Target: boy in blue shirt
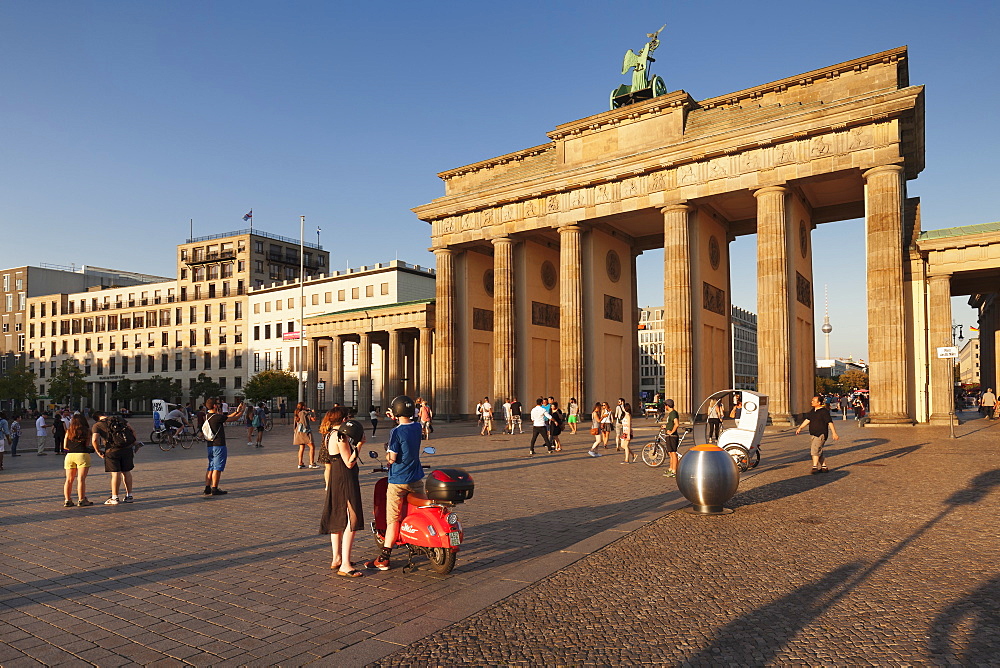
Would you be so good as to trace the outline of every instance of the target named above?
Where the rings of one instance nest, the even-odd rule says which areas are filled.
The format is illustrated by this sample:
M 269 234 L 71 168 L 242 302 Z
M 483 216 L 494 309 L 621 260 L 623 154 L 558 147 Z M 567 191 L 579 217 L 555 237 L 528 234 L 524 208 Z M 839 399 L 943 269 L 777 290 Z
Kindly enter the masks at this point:
M 409 492 L 424 493 L 424 473 L 419 459 L 422 437 L 422 427 L 413 421 L 415 410 L 414 400 L 404 395 L 393 399 L 390 406 L 390 417 L 397 419 L 399 424 L 391 430 L 386 454 L 389 470 L 386 503 L 386 529 L 384 542 L 379 556 L 374 560 L 365 562 L 365 567 L 386 571 L 391 568 L 390 559 L 393 546 L 398 537 L 402 507 Z

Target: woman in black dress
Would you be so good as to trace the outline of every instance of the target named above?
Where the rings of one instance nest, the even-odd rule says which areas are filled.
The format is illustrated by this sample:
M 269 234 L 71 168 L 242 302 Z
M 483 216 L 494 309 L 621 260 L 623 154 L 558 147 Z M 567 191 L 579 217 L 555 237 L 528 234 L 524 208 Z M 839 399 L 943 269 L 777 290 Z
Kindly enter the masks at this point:
M 347 410 L 341 406 L 329 410 L 321 423 L 320 430 L 323 440 L 321 461 L 325 464 L 324 478 L 327 485 L 321 522 L 321 534 L 330 534 L 333 557 L 330 568 L 336 570 L 338 576 L 351 577 L 360 577 L 364 574 L 352 566 L 351 553 L 355 532 L 363 528 L 364 521 L 358 472 L 358 458 L 363 439 L 353 446 L 338 433 L 338 428 L 347 420 Z

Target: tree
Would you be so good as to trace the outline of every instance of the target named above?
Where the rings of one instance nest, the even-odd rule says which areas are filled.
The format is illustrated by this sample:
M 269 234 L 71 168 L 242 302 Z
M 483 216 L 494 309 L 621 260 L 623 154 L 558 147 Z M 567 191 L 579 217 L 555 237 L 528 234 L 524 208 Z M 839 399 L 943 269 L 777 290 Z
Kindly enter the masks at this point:
M 84 373 L 74 360 L 64 360 L 49 382 L 49 396 L 54 400 L 66 399 L 71 401 L 73 397 L 81 397 L 86 393 L 87 385 L 84 379 Z
M 141 380 L 135 383 L 135 387 L 133 393 L 133 398 L 146 402 L 156 399 L 162 399 L 175 402 L 179 401 L 182 395 L 181 381 L 156 375 L 148 379 Z
M 252 402 L 267 401 L 277 397 L 297 397 L 298 389 L 298 378 L 290 372 L 283 370 L 271 369 L 257 373 L 249 380 L 244 389 L 244 393 L 248 400 Z
M 838 378 L 845 391 L 850 391 L 854 389 L 868 389 L 868 374 L 862 370 L 853 368 L 848 370 Z
M 840 394 L 842 391 L 842 386 L 838 379 L 821 376 L 815 376 L 815 390 L 818 395 Z
M 37 396 L 35 373 L 28 370 L 23 363 L 11 368 L 7 373 L 0 377 L 0 397 L 11 400 L 18 407 L 26 402 L 34 402 Z
M 222 390 L 221 386 L 203 373 L 200 373 L 195 382 L 190 389 L 190 397 L 193 403 L 197 403 L 202 398 L 217 397 L 222 394 Z
M 117 401 L 128 402 L 135 398 L 135 393 L 132 380 L 125 379 L 118 382 L 116 388 L 112 394 L 112 399 Z

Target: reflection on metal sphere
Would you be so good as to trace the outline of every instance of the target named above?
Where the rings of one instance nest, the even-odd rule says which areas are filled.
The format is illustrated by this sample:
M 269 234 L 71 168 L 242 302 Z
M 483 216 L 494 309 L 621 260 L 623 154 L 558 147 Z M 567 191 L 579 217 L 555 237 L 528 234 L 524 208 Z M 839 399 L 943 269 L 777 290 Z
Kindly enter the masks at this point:
M 833 328 L 832 327 L 829 323 L 826 323 L 822 325 L 821 330 L 824 334 L 828 334 L 832 332 Z
M 722 449 L 714 445 L 699 445 L 692 448 L 681 458 L 676 477 L 679 490 L 693 505 L 692 513 L 701 514 L 722 514 L 733 511 L 724 508 L 723 504 L 733 496 L 738 488 L 740 473 L 732 457 Z

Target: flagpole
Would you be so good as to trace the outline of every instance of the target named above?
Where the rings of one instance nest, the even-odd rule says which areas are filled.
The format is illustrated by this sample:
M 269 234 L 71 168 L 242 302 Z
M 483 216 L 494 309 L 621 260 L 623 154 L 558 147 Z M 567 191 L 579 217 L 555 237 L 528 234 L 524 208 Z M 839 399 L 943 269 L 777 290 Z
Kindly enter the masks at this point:
M 304 383 L 303 372 L 306 368 L 304 353 L 304 272 L 304 226 L 305 216 L 300 216 L 300 272 L 299 279 L 300 285 L 299 314 L 299 371 L 298 402 L 304 402 Z

